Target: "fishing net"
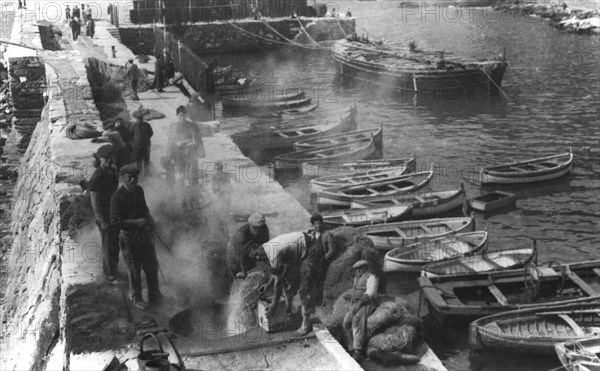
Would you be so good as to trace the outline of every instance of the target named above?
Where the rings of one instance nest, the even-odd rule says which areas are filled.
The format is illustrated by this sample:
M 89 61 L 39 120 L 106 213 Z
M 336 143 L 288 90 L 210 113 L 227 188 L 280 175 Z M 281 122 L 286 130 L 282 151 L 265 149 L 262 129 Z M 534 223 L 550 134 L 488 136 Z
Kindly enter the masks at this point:
M 137 118 L 135 119 L 142 117 L 144 121 L 145 120 L 147 121 L 155 119 L 161 119 L 167 117 L 162 113 L 153 109 L 143 108 L 145 107 L 141 106 L 133 112 L 132 113 L 132 117 Z
M 88 123 L 80 123 L 76 124 L 71 124 L 67 126 L 65 130 L 67 138 L 75 140 L 76 139 L 83 139 L 96 138 L 102 136 L 102 133 L 98 130 L 94 124 Z
M 258 325 L 257 324 L 256 309 L 260 296 L 258 292 L 259 288 L 267 282 L 270 275 L 266 270 L 257 269 L 249 272 L 246 278 L 242 280 L 238 279 L 234 280 L 231 290 L 231 294 L 229 298 L 228 309 L 229 313 L 227 326 L 229 330 L 237 329 L 241 334 L 246 328 Z

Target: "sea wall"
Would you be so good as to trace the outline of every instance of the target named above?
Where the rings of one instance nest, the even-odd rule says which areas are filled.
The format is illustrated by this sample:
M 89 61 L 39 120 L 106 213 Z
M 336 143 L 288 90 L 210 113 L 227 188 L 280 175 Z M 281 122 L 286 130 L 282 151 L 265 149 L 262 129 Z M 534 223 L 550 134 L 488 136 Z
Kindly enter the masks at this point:
M 270 50 L 291 43 L 293 39 L 305 43 L 310 42 L 303 29 L 307 30 L 311 38 L 317 41 L 341 39 L 347 34 L 354 32 L 355 18 L 283 18 L 263 22 L 262 20 L 248 20 L 232 22 L 215 22 L 181 26 L 166 26 L 166 30 L 180 38 L 182 42 L 189 46 L 197 55 L 219 53 L 246 52 Z M 119 30 L 122 42 L 130 48 L 135 54 L 154 54 L 153 45 L 154 39 L 152 26 L 120 26 Z

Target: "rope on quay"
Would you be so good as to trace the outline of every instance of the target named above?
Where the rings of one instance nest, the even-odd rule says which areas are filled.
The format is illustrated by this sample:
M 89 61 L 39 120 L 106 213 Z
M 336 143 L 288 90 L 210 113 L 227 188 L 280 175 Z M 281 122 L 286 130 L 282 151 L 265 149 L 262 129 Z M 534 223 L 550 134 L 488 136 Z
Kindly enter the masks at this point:
M 312 46 L 301 44 L 291 44 L 288 42 L 283 42 L 268 38 L 262 36 L 257 34 L 255 34 L 242 28 L 237 26 L 231 22 L 227 20 L 226 22 L 233 27 L 239 30 L 240 31 L 250 35 L 269 42 L 281 44 L 286 45 L 292 45 L 308 49 L 313 49 L 311 50 L 318 49 Z
M 75 140 L 76 139 L 83 139 L 94 138 L 102 136 L 102 133 L 96 129 L 95 125 L 88 123 L 80 123 L 76 124 L 72 124 L 67 126 L 65 130 L 67 138 Z

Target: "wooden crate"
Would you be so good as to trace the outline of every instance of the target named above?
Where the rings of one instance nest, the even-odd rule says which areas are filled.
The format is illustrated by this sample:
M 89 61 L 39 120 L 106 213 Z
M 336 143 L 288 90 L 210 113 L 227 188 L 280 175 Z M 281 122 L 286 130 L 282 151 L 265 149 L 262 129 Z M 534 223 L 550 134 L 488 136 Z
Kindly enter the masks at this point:
M 301 317 L 297 310 L 293 310 L 293 315 L 288 318 L 285 312 L 285 301 L 281 299 L 275 314 L 272 318 L 266 318 L 266 312 L 270 303 L 265 301 L 259 301 L 257 312 L 259 326 L 267 332 L 276 332 L 294 329 L 300 325 L 301 321 Z

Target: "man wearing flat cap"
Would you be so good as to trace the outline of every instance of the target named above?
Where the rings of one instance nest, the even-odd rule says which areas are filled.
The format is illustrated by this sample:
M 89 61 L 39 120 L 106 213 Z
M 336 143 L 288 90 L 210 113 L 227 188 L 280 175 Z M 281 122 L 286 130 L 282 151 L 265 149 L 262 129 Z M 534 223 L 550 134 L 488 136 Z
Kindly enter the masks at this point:
M 92 175 L 88 183 L 95 220 L 101 236 L 102 252 L 102 265 L 105 283 L 116 283 L 118 275 L 119 248 L 118 241 L 118 229 L 110 225 L 110 200 L 118 185 L 118 181 L 117 172 L 115 164 L 115 154 L 114 147 L 110 144 L 106 144 L 98 148 L 94 155 L 95 161 L 94 165 L 96 169 Z
M 142 178 L 150 175 L 150 162 L 151 138 L 153 135 L 153 130 L 150 124 L 144 120 L 144 115 L 148 113 L 148 109 L 143 108 L 137 110 L 133 116 L 137 119 L 132 126 L 132 155 L 133 159 L 136 163 Z
M 140 72 L 138 67 L 135 63 L 133 58 L 129 58 L 126 64 L 126 76 L 130 79 L 131 83 L 131 98 L 135 101 L 139 101 L 138 92 L 138 83 L 140 76 Z
M 367 319 L 374 311 L 377 305 L 376 301 L 379 281 L 377 277 L 369 272 L 369 267 L 367 261 L 363 260 L 359 260 L 352 266 L 355 276 L 350 311 L 346 313 L 343 322 L 343 326 L 349 345 L 350 351 L 353 351 L 353 358 L 358 361 L 362 359 L 364 352 L 364 348 L 366 345 L 366 329 Z
M 120 228 L 119 243 L 124 259 L 128 266 L 129 286 L 129 298 L 137 308 L 143 310 L 147 309 L 147 304 L 142 297 L 141 270 L 145 273 L 148 290 L 148 299 L 150 304 L 160 303 L 162 295 L 159 289 L 158 274 L 158 261 L 152 239 L 155 224 L 147 206 L 143 189 L 138 185 L 139 171 L 136 165 L 132 163 L 122 167 L 120 171 L 120 184 L 111 199 L 110 219 L 111 225 Z
M 229 276 L 242 279 L 246 277 L 248 271 L 256 266 L 257 250 L 262 244 L 268 242 L 270 238 L 269 231 L 264 215 L 259 213 L 254 213 L 248 218 L 248 222 L 238 229 L 231 240 L 228 247 L 227 264 L 228 272 Z
M 335 242 L 332 234 L 325 230 L 325 226 L 323 217 L 320 213 L 315 213 L 310 217 L 310 222 L 314 229 L 308 231 L 315 243 L 316 261 L 315 265 L 316 285 L 315 302 L 319 305 L 323 304 L 324 292 L 324 284 L 329 266 L 335 251 Z

